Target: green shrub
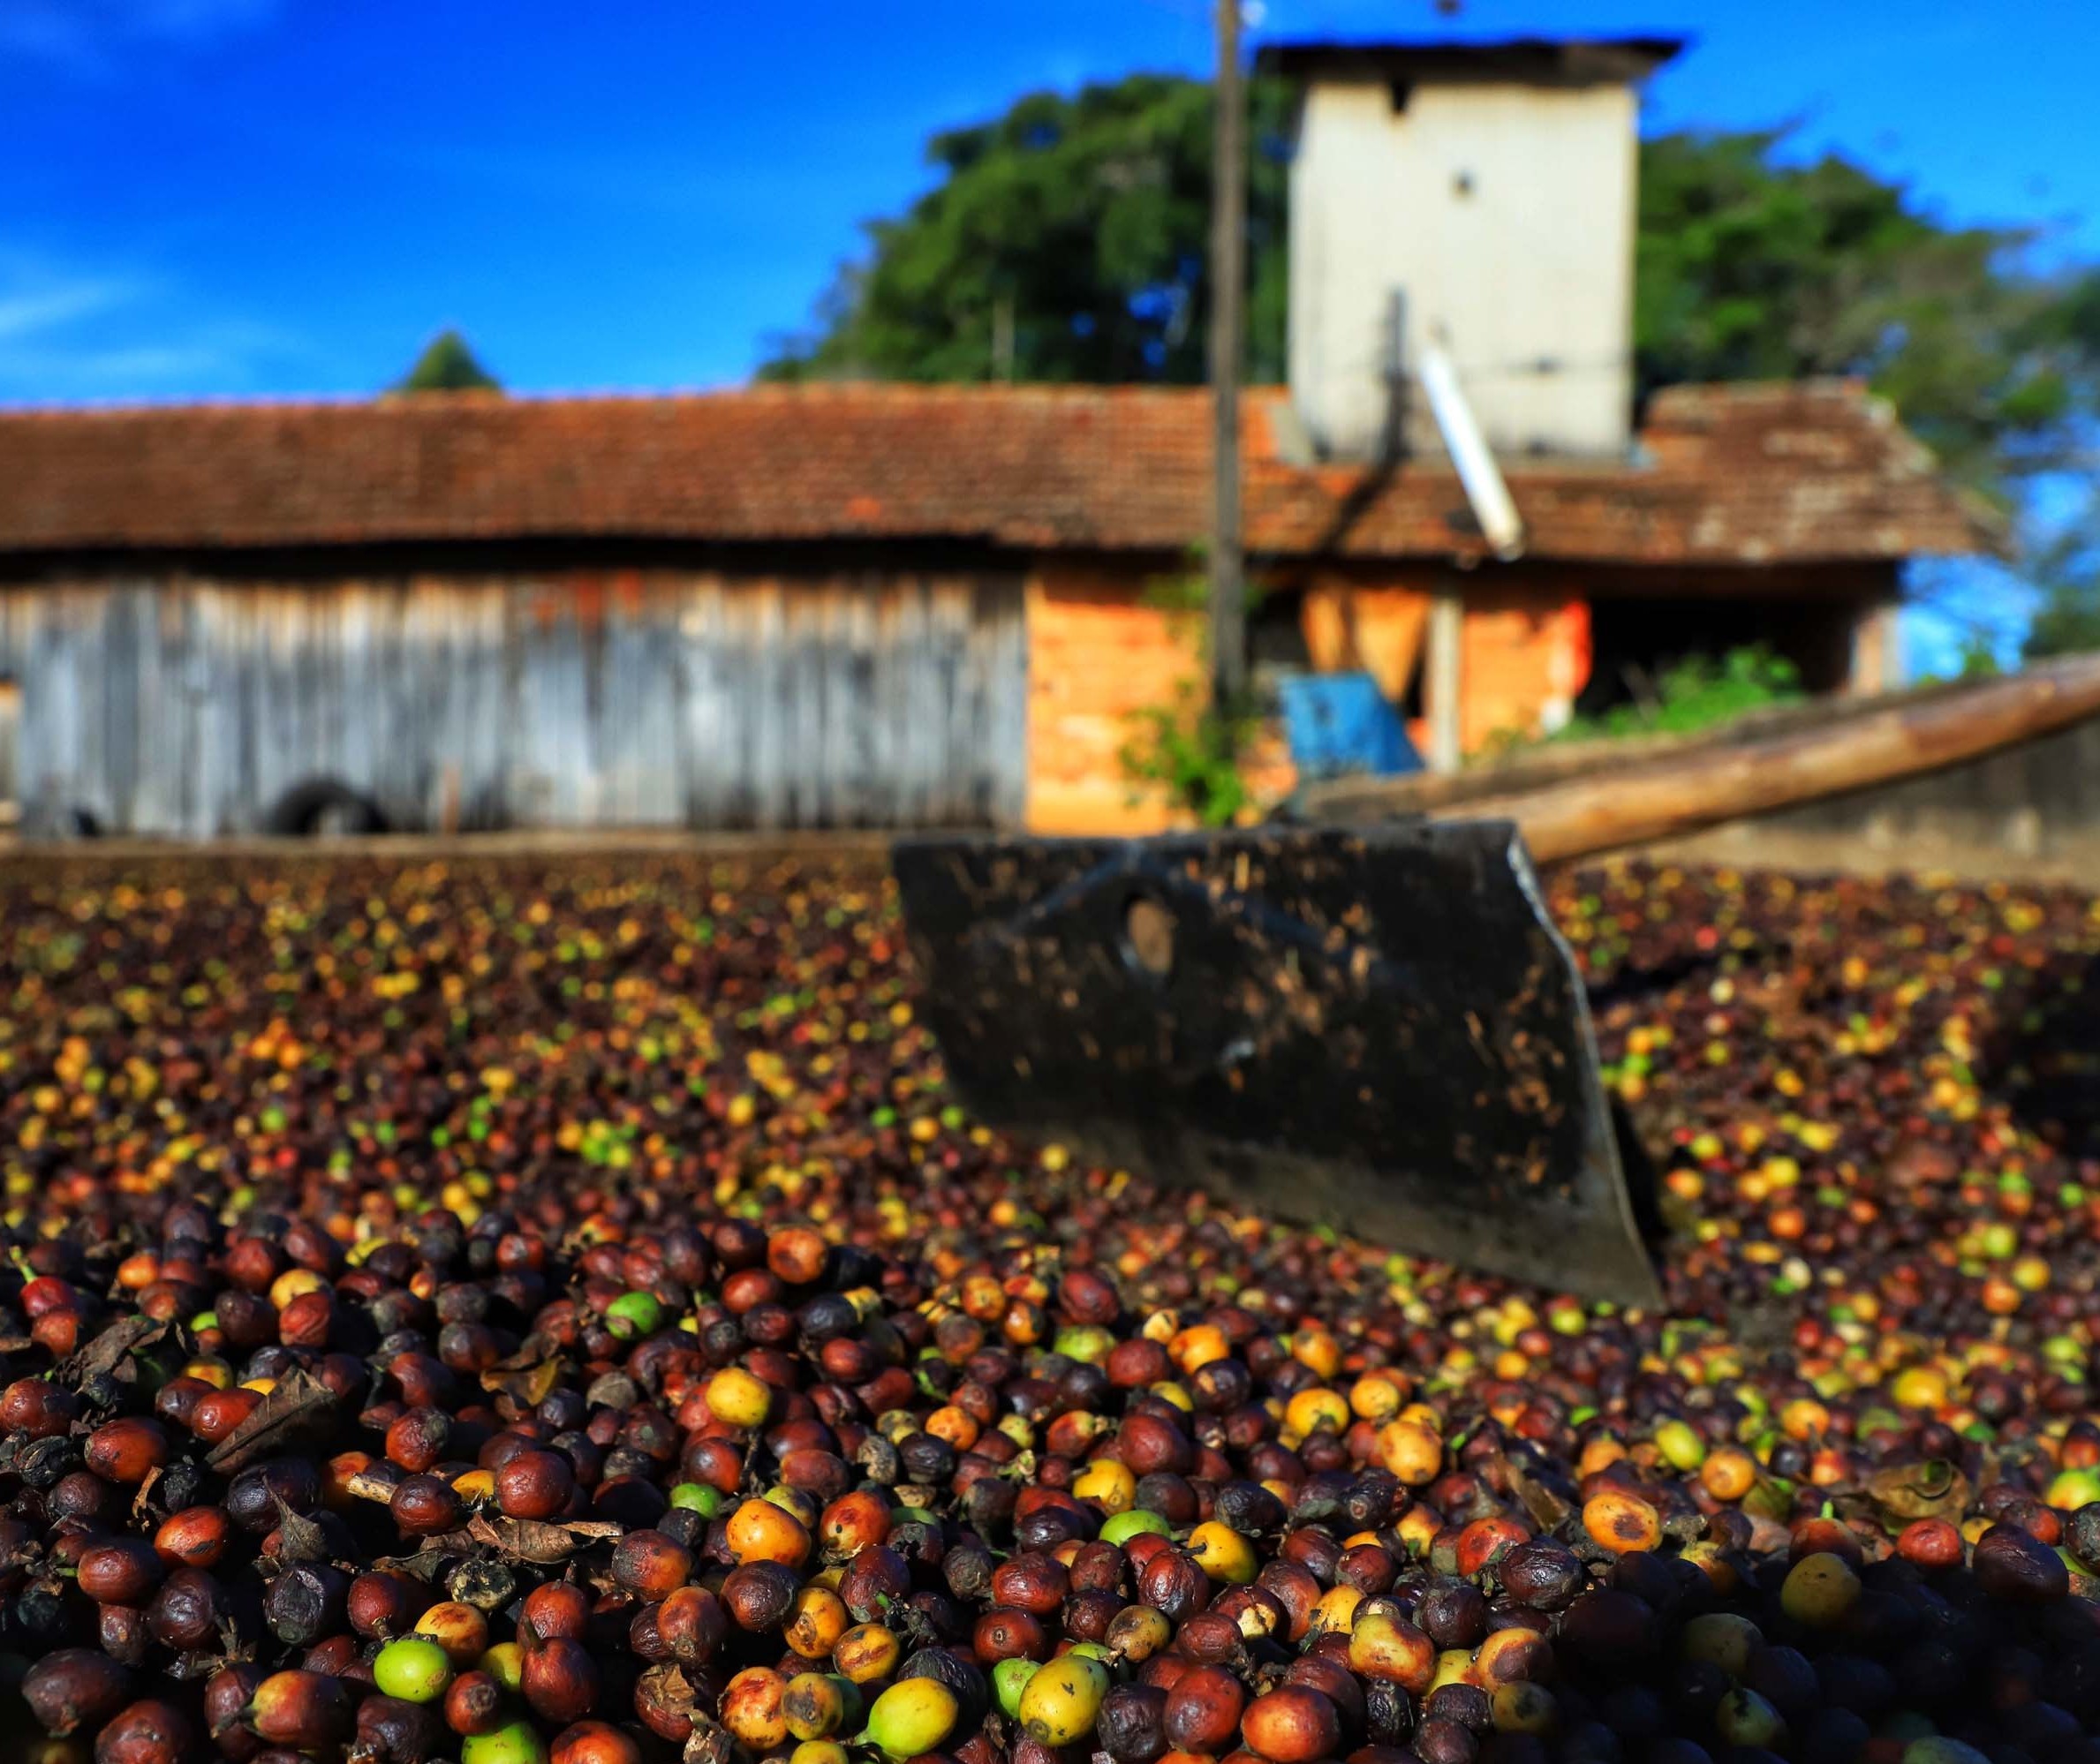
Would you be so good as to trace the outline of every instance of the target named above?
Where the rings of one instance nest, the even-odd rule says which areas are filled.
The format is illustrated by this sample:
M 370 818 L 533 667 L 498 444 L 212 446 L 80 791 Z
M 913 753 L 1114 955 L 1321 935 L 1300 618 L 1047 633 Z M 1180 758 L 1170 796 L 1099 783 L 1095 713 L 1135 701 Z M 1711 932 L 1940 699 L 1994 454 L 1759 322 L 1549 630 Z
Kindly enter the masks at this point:
M 1661 670 L 1653 693 L 1645 699 L 1613 707 L 1598 716 L 1576 717 L 1547 739 L 1559 742 L 1610 739 L 1651 734 L 1687 735 L 1729 722 L 1752 711 L 1799 700 L 1806 696 L 1796 667 L 1764 644 L 1734 649 L 1719 659 L 1696 654 L 1674 660 Z
M 1187 571 L 1148 584 L 1142 603 L 1166 611 L 1177 639 L 1189 652 L 1191 671 L 1175 685 L 1170 703 L 1143 707 L 1127 716 L 1130 732 L 1117 756 L 1126 779 L 1134 785 L 1166 785 L 1175 803 L 1206 826 L 1231 825 L 1252 800 L 1241 772 L 1241 761 L 1261 729 L 1262 719 L 1253 702 L 1218 708 L 1209 702 L 1208 583 L 1197 553 Z M 1247 603 L 1250 612 L 1259 600 L 1260 588 L 1250 583 Z
M 1126 777 L 1133 782 L 1167 785 L 1175 803 L 1190 810 L 1205 826 L 1230 825 L 1251 800 L 1240 769 L 1241 758 L 1259 727 L 1259 717 L 1248 711 L 1219 710 L 1209 705 L 1207 690 L 1193 676 L 1179 683 L 1171 705 L 1146 706 L 1131 714 L 1132 733 L 1118 754 Z

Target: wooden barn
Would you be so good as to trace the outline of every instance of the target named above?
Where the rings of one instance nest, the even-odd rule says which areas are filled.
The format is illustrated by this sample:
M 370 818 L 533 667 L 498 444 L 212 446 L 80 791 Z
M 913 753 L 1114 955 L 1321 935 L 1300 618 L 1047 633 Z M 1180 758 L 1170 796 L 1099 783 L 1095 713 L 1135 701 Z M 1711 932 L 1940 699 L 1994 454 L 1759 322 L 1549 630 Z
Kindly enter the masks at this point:
M 1167 701 L 1198 663 L 1160 585 L 1187 575 L 1209 518 L 1208 396 L 1195 390 L 842 386 L 672 397 L 531 399 L 468 394 L 359 403 L 0 413 L 0 791 L 25 827 L 191 837 L 377 824 L 399 828 L 993 825 L 1064 829 L 1159 825 L 1165 805 L 1134 796 L 1117 761 L 1131 711 Z M 1886 410 L 1851 384 L 1677 389 L 1655 399 L 1635 447 L 1613 463 L 1512 460 L 1507 475 L 1528 534 L 1521 562 L 1492 560 L 1450 467 L 1432 456 L 1354 465 L 1305 457 L 1280 390 L 1247 401 L 1248 532 L 1264 594 L 1252 634 L 1259 667 L 1371 671 L 1444 763 L 1509 729 L 1533 729 L 1673 649 L 1766 637 L 1823 688 L 1882 684 L 1900 565 L 1914 554 L 1976 549 L 1978 528 Z

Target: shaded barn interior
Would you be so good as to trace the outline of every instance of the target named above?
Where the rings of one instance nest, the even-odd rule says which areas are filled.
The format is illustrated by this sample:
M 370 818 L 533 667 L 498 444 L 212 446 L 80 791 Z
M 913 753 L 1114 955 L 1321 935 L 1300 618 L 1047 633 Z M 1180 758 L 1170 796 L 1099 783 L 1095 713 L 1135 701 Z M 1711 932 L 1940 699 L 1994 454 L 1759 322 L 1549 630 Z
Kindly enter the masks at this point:
M 1590 604 L 1591 656 L 1589 680 L 1575 701 L 1577 712 L 1592 717 L 1620 705 L 1655 699 L 1662 678 L 1673 664 L 1693 657 L 1717 657 L 1756 645 L 1794 665 L 1805 691 L 1825 695 L 1853 684 L 1862 625 L 1885 601 L 1854 592 L 1851 595 L 1779 595 L 1768 591 L 1735 597 L 1692 593 L 1598 596 Z M 1893 581 L 1885 590 L 1885 599 L 1893 599 Z

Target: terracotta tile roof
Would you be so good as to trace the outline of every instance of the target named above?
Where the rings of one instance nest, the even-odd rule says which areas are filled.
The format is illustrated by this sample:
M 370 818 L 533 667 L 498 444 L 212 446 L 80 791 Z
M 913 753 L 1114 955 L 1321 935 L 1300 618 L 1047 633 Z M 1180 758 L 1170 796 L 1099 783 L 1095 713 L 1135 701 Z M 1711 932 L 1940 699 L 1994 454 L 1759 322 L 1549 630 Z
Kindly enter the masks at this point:
M 193 550 L 359 543 L 604 536 L 737 541 L 880 538 L 962 538 L 1027 548 L 1177 549 L 1200 539 L 1209 508 L 1208 398 L 1200 389 L 847 386 L 656 397 L 510 398 L 465 394 L 374 403 L 217 405 L 0 413 L 0 554 L 130 548 Z M 1513 464 L 1508 475 L 1537 557 L 1645 562 L 1832 561 L 1983 549 L 1991 535 L 1947 490 L 1885 407 L 1847 384 L 1676 389 L 1654 401 L 1642 463 L 1613 466 Z M 1274 441 L 1280 393 L 1265 390 L 1247 402 L 1249 542 L 1275 554 L 1476 555 L 1482 550 L 1454 478 L 1440 465 L 1413 464 L 1382 475 L 1285 464 Z

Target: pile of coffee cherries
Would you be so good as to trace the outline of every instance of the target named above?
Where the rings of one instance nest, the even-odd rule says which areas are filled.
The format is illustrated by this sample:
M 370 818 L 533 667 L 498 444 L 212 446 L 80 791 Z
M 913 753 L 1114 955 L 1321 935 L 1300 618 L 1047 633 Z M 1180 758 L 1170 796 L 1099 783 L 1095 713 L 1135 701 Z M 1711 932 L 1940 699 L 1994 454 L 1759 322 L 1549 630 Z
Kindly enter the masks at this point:
M 986 1131 L 956 1105 L 922 1024 L 886 885 L 865 869 L 658 859 L 473 863 L 19 864 L 0 875 L 0 1683 L 20 1701 L 9 1741 L 37 1764 L 691 1762 L 1046 1764 L 1961 1764 L 2100 1761 L 2100 1245 L 2094 1052 L 2100 909 L 2071 891 L 1830 882 L 1630 866 L 1557 882 L 1552 902 L 1591 982 L 1608 1073 L 1652 1154 L 1672 1237 L 1658 1314 L 1529 1289 L 1146 1183 Z

